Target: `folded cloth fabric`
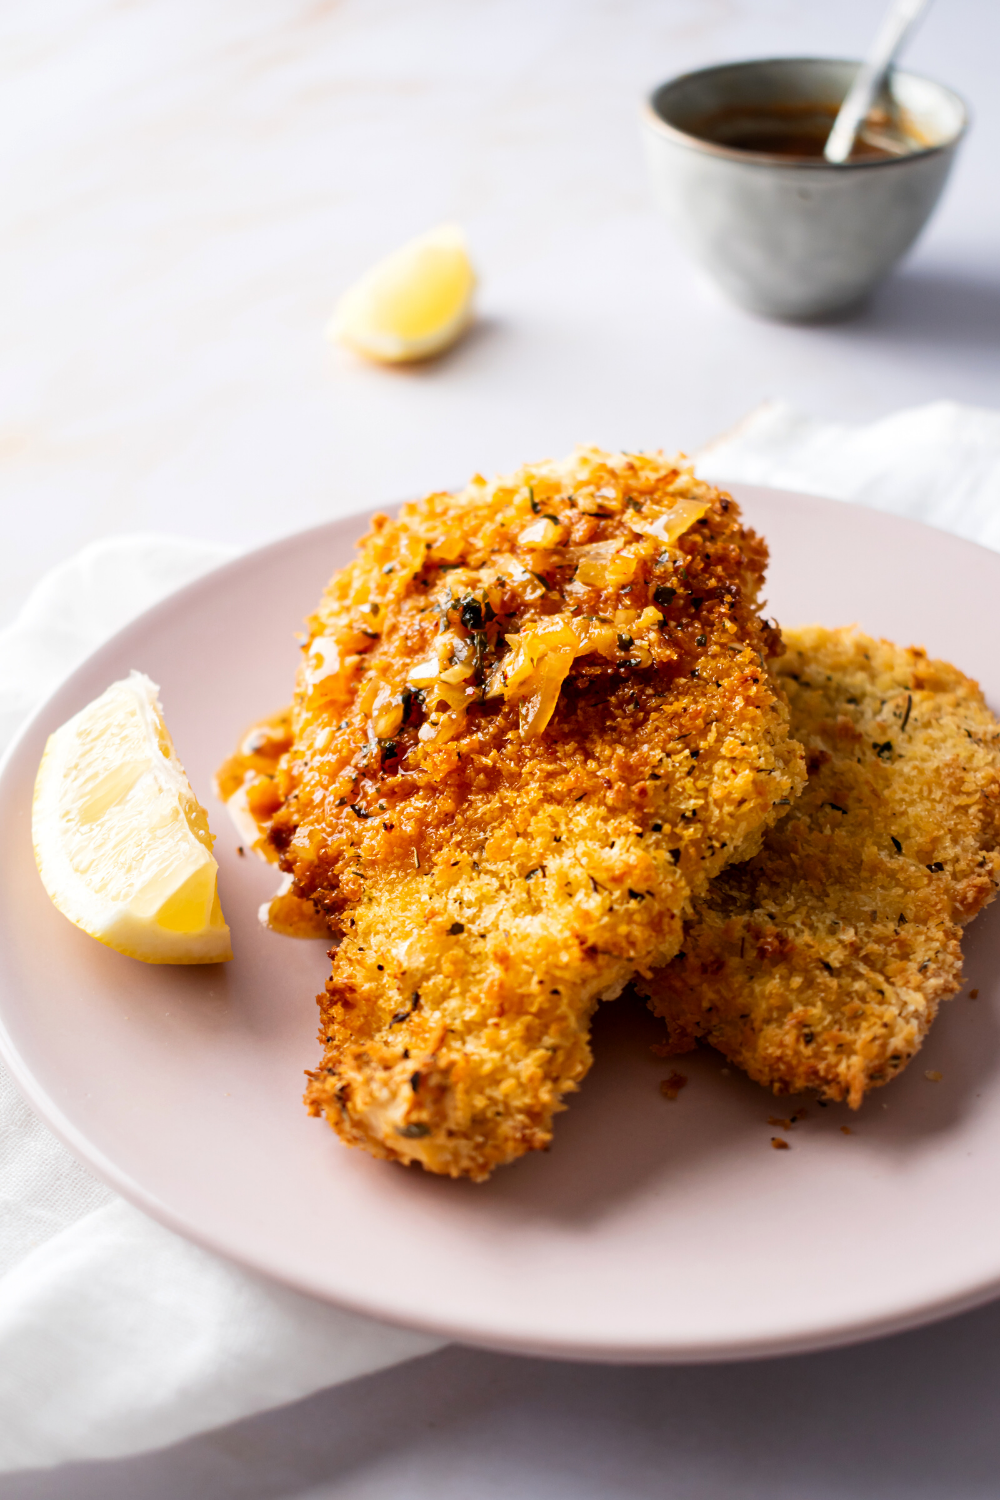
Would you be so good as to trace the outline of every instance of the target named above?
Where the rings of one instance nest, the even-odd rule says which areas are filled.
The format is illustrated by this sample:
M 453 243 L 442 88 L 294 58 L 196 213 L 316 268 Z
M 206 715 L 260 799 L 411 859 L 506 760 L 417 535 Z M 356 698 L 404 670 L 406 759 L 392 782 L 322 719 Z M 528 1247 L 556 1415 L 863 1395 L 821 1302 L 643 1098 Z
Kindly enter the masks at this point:
M 1000 551 L 1000 413 L 943 401 L 899 412 L 864 426 L 824 422 L 804 415 L 783 401 L 769 401 L 754 410 L 736 427 L 706 446 L 698 456 L 698 474 L 707 479 L 757 483 L 851 501 L 922 521 Z
M 112 1457 L 159 1446 L 436 1348 L 440 1341 L 351 1316 L 250 1275 L 161 1228 L 94 1180 L 31 1114 L 0 1067 L 0 1469 L 49 1465 L 71 1459 Z M 701 452 L 697 469 L 706 478 L 763 483 L 840 498 L 914 517 L 1000 549 L 1000 414 L 941 402 L 860 426 L 819 422 L 773 401 Z M 0 733 L 4 738 L 76 663 L 142 608 L 232 555 L 225 549 L 168 537 L 136 536 L 93 545 L 43 578 L 13 625 L 0 634 Z
M 351 1315 L 242 1271 L 161 1227 L 93 1178 L 28 1109 L 0 1064 L 0 1470 L 50 1466 L 66 1460 L 109 1458 L 163 1445 L 437 1348 L 441 1341 Z M 163 535 L 117 537 L 89 547 L 42 578 L 13 624 L 0 633 L 0 749 L 30 710 L 89 653 L 143 609 L 233 555 L 233 550 Z

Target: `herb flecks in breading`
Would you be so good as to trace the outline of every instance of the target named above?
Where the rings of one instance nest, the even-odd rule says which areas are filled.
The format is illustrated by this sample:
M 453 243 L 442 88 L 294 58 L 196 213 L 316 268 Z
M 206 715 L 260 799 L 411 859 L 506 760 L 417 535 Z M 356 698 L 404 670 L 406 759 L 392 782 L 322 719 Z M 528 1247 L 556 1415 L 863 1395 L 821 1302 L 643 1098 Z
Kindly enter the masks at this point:
M 668 1024 L 676 1051 L 703 1036 L 757 1080 L 780 1093 L 814 1089 L 827 1099 L 859 1104 L 866 1090 L 897 1075 L 919 1048 L 941 1001 L 961 987 L 961 928 L 995 895 L 1000 869 L 1000 728 L 973 682 L 946 664 L 856 633 L 815 628 L 784 633 L 788 650 L 775 669 L 789 692 L 793 731 L 804 744 L 809 772 L 808 788 L 749 863 L 728 868 L 699 899 L 684 935 L 684 955 L 639 985 Z

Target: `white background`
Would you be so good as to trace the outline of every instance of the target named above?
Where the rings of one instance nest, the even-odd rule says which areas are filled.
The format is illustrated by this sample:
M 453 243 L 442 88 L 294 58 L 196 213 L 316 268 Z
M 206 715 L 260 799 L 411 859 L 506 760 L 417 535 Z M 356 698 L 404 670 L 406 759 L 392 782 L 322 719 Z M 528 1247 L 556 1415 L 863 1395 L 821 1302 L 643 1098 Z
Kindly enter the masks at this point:
M 638 101 L 650 85 L 689 66 L 750 55 L 858 54 L 882 9 L 874 0 L 264 0 L 34 0 L 0 10 L 0 624 L 48 565 L 110 531 L 153 529 L 249 544 L 334 515 L 594 441 L 613 447 L 696 447 L 771 394 L 817 416 L 860 420 L 940 397 L 1000 407 L 1000 7 L 992 0 L 937 0 L 907 59 L 966 95 L 975 120 L 941 209 L 916 251 L 860 318 L 809 328 L 765 324 L 727 306 L 688 269 L 648 205 L 637 136 Z M 919 1333 L 841 1353 L 731 1368 L 653 1371 L 569 1366 L 452 1350 L 166 1452 L 122 1463 L 0 1481 L 2 1500 L 275 1500 L 279 1497 L 655 1497 L 739 1500 L 969 1500 L 996 1496 L 1000 1466 L 1000 1308 Z M 322 331 L 339 291 L 377 255 L 445 218 L 466 225 L 482 277 L 481 321 L 464 345 L 436 365 L 396 373 L 365 367 L 326 343 Z

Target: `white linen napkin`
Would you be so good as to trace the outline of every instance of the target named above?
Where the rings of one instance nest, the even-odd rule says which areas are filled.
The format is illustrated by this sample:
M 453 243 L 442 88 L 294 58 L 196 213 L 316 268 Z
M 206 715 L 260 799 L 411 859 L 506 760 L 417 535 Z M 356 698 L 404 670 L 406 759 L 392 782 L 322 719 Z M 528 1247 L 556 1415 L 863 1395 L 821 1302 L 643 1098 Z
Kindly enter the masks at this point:
M 164 1230 L 93 1179 L 31 1114 L 0 1067 L 0 1470 L 122 1455 L 160 1446 L 439 1347 L 440 1341 L 351 1316 L 253 1276 Z M 862 426 L 826 423 L 802 416 L 786 404 L 772 401 L 703 451 L 697 469 L 706 478 L 765 483 L 857 502 L 919 518 L 1000 550 L 1000 414 L 941 402 Z M 136 613 L 232 554 L 226 549 L 169 537 L 134 536 L 93 545 L 43 578 L 14 624 L 0 634 L 0 742 L 5 742 L 23 716 L 99 643 Z
M 705 479 L 758 483 L 855 502 L 919 520 L 1000 551 L 1000 413 L 942 401 L 896 413 L 867 425 L 829 423 L 800 414 L 785 401 L 767 401 L 750 413 L 741 423 L 706 446 L 698 456 L 697 471 Z

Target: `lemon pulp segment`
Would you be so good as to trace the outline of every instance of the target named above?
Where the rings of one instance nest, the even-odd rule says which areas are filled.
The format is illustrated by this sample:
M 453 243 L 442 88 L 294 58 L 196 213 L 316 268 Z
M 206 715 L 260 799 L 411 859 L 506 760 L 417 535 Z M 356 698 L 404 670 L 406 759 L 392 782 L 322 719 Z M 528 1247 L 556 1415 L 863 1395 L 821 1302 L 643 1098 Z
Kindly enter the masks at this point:
M 118 951 L 147 962 L 185 964 L 225 961 L 233 956 L 217 890 L 217 868 L 207 816 L 195 796 L 173 746 L 158 699 L 158 686 L 135 670 L 78 713 L 49 738 L 36 779 L 32 825 L 35 858 L 45 889 L 59 910 L 84 931 Z

